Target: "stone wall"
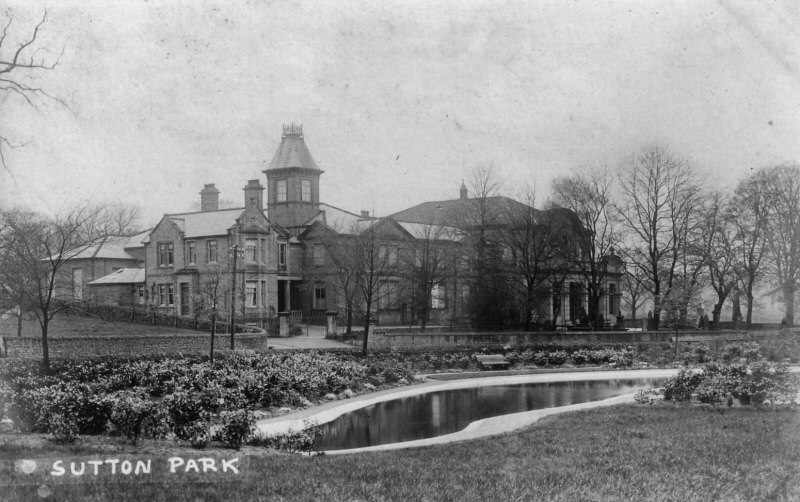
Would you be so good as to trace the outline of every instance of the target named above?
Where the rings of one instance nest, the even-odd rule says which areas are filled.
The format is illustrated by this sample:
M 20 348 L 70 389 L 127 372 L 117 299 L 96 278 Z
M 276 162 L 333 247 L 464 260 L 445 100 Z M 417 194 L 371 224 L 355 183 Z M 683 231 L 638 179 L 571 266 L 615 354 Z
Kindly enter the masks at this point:
M 673 331 L 605 331 L 595 332 L 567 331 L 545 332 L 499 332 L 495 333 L 451 332 L 434 328 L 423 333 L 417 330 L 390 330 L 374 327 L 370 334 L 368 344 L 370 349 L 381 350 L 409 350 L 437 348 L 479 347 L 489 345 L 533 346 L 548 345 L 568 347 L 586 345 L 632 345 L 656 343 L 674 343 Z M 787 330 L 741 331 L 736 330 L 679 332 L 678 341 L 681 344 L 701 343 L 718 348 L 727 343 L 762 339 L 790 334 L 800 335 L 800 328 Z
M 79 336 L 65 336 L 48 338 L 50 359 L 82 359 L 101 356 L 118 356 L 125 357 L 173 355 L 207 355 L 210 347 L 210 333 L 194 334 L 132 335 L 123 336 L 113 335 Z M 18 358 L 42 358 L 41 337 L 16 337 L 6 336 L 0 338 L 0 350 L 3 356 Z M 264 351 L 269 347 L 266 333 L 235 333 L 235 350 L 251 350 Z M 227 350 L 230 346 L 230 336 L 225 333 L 215 335 L 215 352 Z
M 470 347 L 489 345 L 510 345 L 531 346 L 542 345 L 571 346 L 592 344 L 607 345 L 634 345 L 642 343 L 654 343 L 669 342 L 671 335 L 666 332 L 511 332 L 486 333 L 464 332 L 411 332 L 395 330 L 389 331 L 378 327 L 370 334 L 369 347 L 376 350 L 441 348 Z

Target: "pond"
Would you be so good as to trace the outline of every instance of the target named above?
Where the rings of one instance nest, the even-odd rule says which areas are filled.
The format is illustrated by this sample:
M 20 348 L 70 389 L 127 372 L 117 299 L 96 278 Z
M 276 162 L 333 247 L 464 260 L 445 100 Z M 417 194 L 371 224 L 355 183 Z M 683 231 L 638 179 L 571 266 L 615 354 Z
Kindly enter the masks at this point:
M 567 381 L 563 382 L 508 384 L 436 391 L 377 403 L 342 415 L 330 422 L 320 425 L 323 434 L 315 446 L 318 450 L 340 450 L 403 442 L 434 437 L 460 431 L 473 422 L 481 419 L 538 409 L 551 408 L 605 399 L 635 392 L 645 388 L 659 386 L 663 379 L 625 379 L 620 380 Z

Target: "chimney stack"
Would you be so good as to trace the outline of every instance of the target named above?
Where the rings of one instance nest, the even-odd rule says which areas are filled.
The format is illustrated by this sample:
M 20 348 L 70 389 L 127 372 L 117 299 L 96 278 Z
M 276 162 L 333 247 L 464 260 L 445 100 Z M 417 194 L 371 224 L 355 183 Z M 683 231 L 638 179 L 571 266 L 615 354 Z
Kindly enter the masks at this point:
M 260 209 L 263 209 L 263 194 L 264 188 L 257 179 L 255 180 L 249 180 L 247 184 L 243 189 L 245 194 L 245 207 L 249 207 L 253 205 Z
M 369 217 L 369 211 L 367 210 L 361 210 L 361 218 L 364 219 L 368 219 Z
M 219 190 L 215 188 L 215 184 L 206 184 L 200 193 L 201 197 L 201 211 L 206 212 L 219 211 Z

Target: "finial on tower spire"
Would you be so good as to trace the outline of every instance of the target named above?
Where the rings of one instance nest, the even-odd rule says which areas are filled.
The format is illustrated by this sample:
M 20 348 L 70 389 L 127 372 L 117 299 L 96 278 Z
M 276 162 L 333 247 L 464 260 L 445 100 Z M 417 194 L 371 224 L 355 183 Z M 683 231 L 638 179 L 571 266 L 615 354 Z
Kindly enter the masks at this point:
M 296 124 L 293 122 L 288 125 L 283 123 L 283 133 L 282 138 L 285 138 L 290 135 L 298 136 L 302 138 L 303 136 L 303 129 L 302 124 Z

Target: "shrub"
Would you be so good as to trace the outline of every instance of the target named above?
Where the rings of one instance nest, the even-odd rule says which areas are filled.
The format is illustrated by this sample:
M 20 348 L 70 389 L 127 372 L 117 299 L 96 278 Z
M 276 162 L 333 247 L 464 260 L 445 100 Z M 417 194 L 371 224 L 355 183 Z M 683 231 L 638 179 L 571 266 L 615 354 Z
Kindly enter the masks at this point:
M 618 350 L 612 351 L 609 358 L 609 362 L 612 366 L 617 367 L 628 367 L 632 366 L 634 359 L 634 354 L 633 350 L 627 349 L 622 350 Z
M 233 411 L 225 411 L 220 414 L 222 425 L 215 435 L 216 439 L 233 448 L 239 449 L 243 443 L 249 440 L 253 435 L 255 419 L 251 411 L 246 409 L 241 409 Z
M 741 404 L 747 405 L 760 406 L 767 404 L 793 404 L 800 390 L 797 376 L 788 374 L 788 367 L 784 364 L 776 364 L 762 361 L 749 364 L 741 374 L 736 386 L 733 390 L 734 397 L 738 398 Z
M 580 349 L 575 351 L 571 355 L 574 364 L 579 365 L 586 364 L 589 360 L 588 350 Z
M 49 431 L 53 435 L 56 442 L 65 444 L 74 442 L 78 436 L 78 425 L 75 419 L 62 413 L 53 413 L 49 418 L 47 427 Z
M 162 402 L 162 407 L 165 411 L 169 419 L 169 426 L 174 434 L 180 439 L 191 441 L 197 440 L 199 433 L 208 429 L 211 416 L 210 412 L 203 408 L 200 400 L 186 392 L 177 392 L 165 398 Z
M 688 402 L 697 388 L 703 380 L 703 372 L 689 369 L 683 369 L 676 376 L 669 379 L 664 386 L 664 399 L 668 401 Z
M 698 401 L 714 405 L 721 404 L 732 405 L 735 397 L 741 404 L 757 406 L 770 405 L 793 404 L 800 390 L 800 383 L 796 375 L 789 375 L 787 365 L 761 361 L 759 362 L 734 364 L 710 363 L 700 370 L 683 370 L 677 375 L 666 382 L 664 390 L 665 400 L 688 402 L 695 393 Z
M 165 437 L 168 431 L 167 415 L 163 407 L 149 400 L 141 392 L 123 391 L 116 394 L 113 399 L 113 405 L 110 420 L 116 431 L 135 443 L 140 437 L 153 438 Z
M 322 435 L 322 430 L 315 422 L 305 421 L 303 430 L 297 431 L 290 430 L 286 433 L 267 436 L 259 436 L 254 438 L 251 442 L 252 445 L 270 447 L 279 450 L 291 453 L 296 453 L 301 452 L 310 453 L 314 451 L 314 447 L 317 441 Z
M 634 401 L 638 404 L 648 405 L 652 405 L 656 403 L 656 398 L 659 394 L 659 391 L 655 389 L 642 389 L 636 393 L 634 397 Z
M 101 434 L 105 429 L 110 413 L 110 403 L 91 386 L 81 383 L 67 382 L 45 387 L 23 389 L 10 395 L 7 404 L 7 412 L 18 430 L 25 432 L 51 432 L 51 417 L 56 414 L 61 414 L 77 427 L 79 434 Z M 61 420 L 55 420 L 52 424 L 62 424 Z
M 532 361 L 535 365 L 540 366 L 545 366 L 549 363 L 549 358 L 547 352 L 539 351 L 533 354 Z
M 547 356 L 547 363 L 552 366 L 559 366 L 564 364 L 569 357 L 567 352 L 563 351 L 556 351 L 550 352 Z

